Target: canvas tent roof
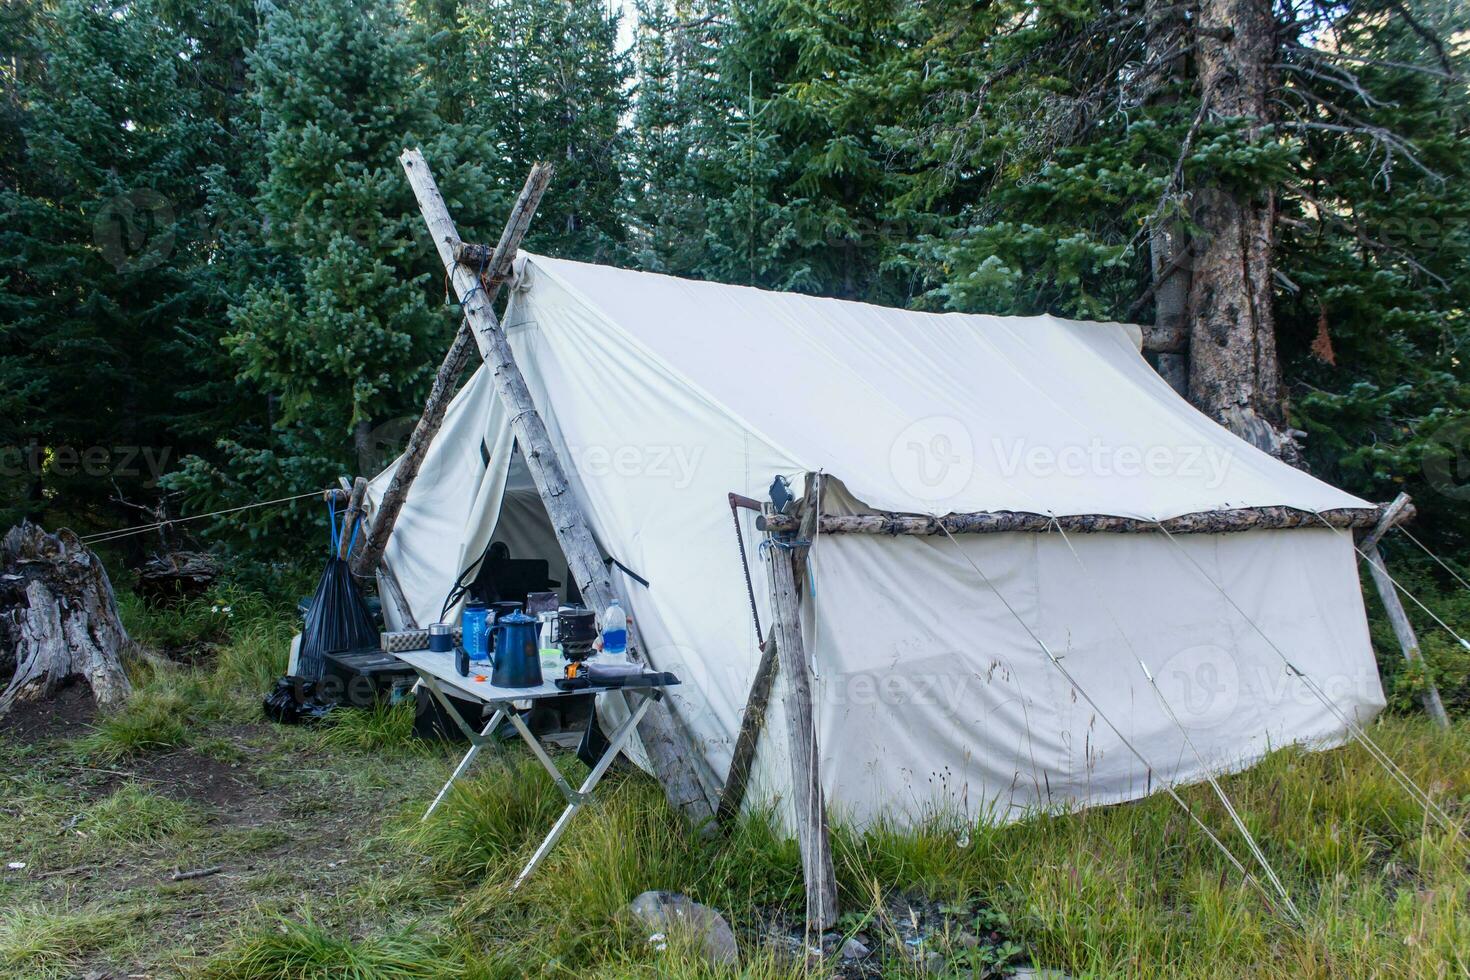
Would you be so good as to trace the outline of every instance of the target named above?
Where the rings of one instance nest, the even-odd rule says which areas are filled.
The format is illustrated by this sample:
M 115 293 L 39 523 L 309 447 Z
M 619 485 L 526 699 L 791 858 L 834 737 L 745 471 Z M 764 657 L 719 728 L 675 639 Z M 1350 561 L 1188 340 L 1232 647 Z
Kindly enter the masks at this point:
M 506 335 L 600 547 L 650 583 L 616 576 L 653 663 L 684 678 L 673 699 L 713 786 L 724 774 L 759 653 L 725 497 L 731 491 L 762 499 L 773 476 L 825 472 L 842 483 L 823 511 L 870 508 L 915 513 L 1011 510 L 1156 519 L 1223 508 L 1280 505 L 1312 511 L 1369 505 L 1254 450 L 1189 407 L 1143 361 L 1135 327 L 1054 319 L 922 313 L 633 272 L 522 254 L 505 319 Z M 1304 695 L 1272 646 L 1288 650 L 1296 667 L 1336 693 L 1338 709 L 1365 719 L 1382 705 L 1349 536 L 1326 528 L 1166 538 L 1157 534 L 990 534 L 941 539 L 825 534 L 810 552 L 813 592 L 803 600 L 803 634 L 814 672 L 824 791 L 839 820 L 912 819 L 945 807 L 1006 820 L 1035 807 L 1124 800 L 1204 773 L 1136 662 L 1147 662 L 1210 764 L 1233 769 L 1287 742 L 1332 742 L 1344 734 L 1336 712 Z M 522 530 L 517 547 L 555 549 L 544 524 L 519 519 L 528 495 L 514 492 L 511 424 L 483 367 L 457 396 L 412 488 L 386 552 L 420 623 L 435 621 L 450 585 L 508 527 L 539 527 L 539 546 Z M 779 696 L 768 718 L 748 799 L 756 805 L 790 798 Z M 1065 657 L 1072 673 L 1150 756 L 1143 766 L 1041 657 L 1034 636 Z M 757 607 L 768 624 L 765 570 L 752 553 Z M 978 582 L 974 568 L 985 568 L 1005 604 Z M 368 490 L 376 503 L 393 469 Z M 747 542 L 760 537 L 744 515 Z
M 1059 515 L 1096 514 L 1152 519 L 1230 508 L 1283 505 L 1314 511 L 1369 505 L 1243 443 L 1178 397 L 1139 354 L 1140 332 L 1136 326 L 1057 319 L 921 312 L 692 280 L 538 256 L 523 257 L 521 288 L 542 288 L 536 277 L 549 278 L 569 298 L 599 311 L 639 360 L 658 360 L 730 417 L 741 421 L 789 459 L 790 470 L 834 473 L 859 500 L 876 509 L 907 512 L 1026 511 Z M 945 440 L 956 467 L 939 479 L 938 471 Z M 1102 465 L 1122 472 L 1091 472 L 1094 458 Z

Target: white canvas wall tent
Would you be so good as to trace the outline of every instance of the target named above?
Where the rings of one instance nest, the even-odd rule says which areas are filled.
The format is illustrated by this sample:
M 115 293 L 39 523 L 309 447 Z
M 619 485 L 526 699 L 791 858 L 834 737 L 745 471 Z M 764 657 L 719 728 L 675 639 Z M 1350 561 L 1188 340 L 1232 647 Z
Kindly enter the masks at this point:
M 613 574 L 653 665 L 683 678 L 672 699 L 712 791 L 725 777 L 761 653 L 726 499 L 731 491 L 764 501 L 774 477 L 786 477 L 798 496 L 822 474 L 819 509 L 801 587 L 801 632 L 811 675 L 821 783 L 832 818 L 857 827 L 935 819 L 1011 821 L 1034 811 L 1122 801 L 1247 765 L 1284 745 L 1332 746 L 1383 706 L 1349 532 L 1339 525 L 1373 520 L 1377 508 L 1258 452 L 1191 408 L 1144 361 L 1138 328 L 1120 324 L 917 312 L 641 273 L 521 253 L 503 328 L 601 550 L 630 571 Z M 483 367 L 457 395 L 412 487 L 385 552 L 419 624 L 437 621 L 454 580 L 497 539 L 516 557 L 544 557 L 565 584 L 566 563 L 516 450 L 507 413 Z M 791 816 L 792 778 L 781 698 L 773 696 L 744 802 Z M 926 517 L 949 515 L 1036 515 L 1029 530 L 946 534 Z M 929 533 L 835 533 L 841 518 L 898 514 Z M 762 623 L 772 623 L 767 574 L 752 546 L 755 601 Z M 1140 533 L 1079 533 L 1097 516 Z M 740 512 L 747 543 L 763 539 L 755 513 Z M 368 490 L 376 505 L 392 477 L 391 467 Z M 1239 525 L 1232 533 L 1180 533 Z M 1146 533 L 1165 520 L 1175 533 Z

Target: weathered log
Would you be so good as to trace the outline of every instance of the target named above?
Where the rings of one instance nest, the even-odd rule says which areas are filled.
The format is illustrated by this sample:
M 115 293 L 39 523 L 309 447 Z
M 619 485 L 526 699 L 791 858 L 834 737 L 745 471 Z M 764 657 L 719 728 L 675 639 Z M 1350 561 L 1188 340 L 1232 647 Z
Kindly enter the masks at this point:
M 1417 636 L 1397 593 L 1396 587 L 1388 573 L 1383 557 L 1376 544 L 1363 549 L 1371 576 L 1406 661 L 1419 671 L 1421 685 L 1419 695 L 1422 704 L 1433 721 L 1441 728 L 1448 728 L 1450 723 L 1439 693 L 1425 663 Z
M 1187 331 L 1182 327 L 1174 326 L 1142 325 L 1143 338 L 1142 347 L 1144 352 L 1176 355 L 1183 353 L 1187 346 Z
M 134 646 L 121 622 L 111 584 L 100 560 L 67 528 L 51 535 L 29 521 L 9 530 L 0 545 L 0 639 L 15 653 L 15 672 L 0 699 L 0 718 L 7 714 L 16 701 L 48 697 L 66 682 L 77 678 L 88 685 L 99 708 L 116 707 L 132 690 L 120 660 Z
M 401 629 L 406 630 L 416 630 L 419 626 L 399 580 L 390 562 L 385 556 L 379 559 L 376 570 L 376 580 L 378 587 L 379 596 L 389 598 L 397 610 Z M 365 539 L 371 533 L 373 521 L 372 516 L 364 513 L 362 517 L 363 526 L 362 535 Z
M 375 572 L 410 488 L 417 475 L 429 446 L 439 429 L 458 382 L 475 348 L 475 337 L 467 316 L 435 377 L 425 407 L 375 513 L 372 531 L 352 563 L 354 573 L 363 577 Z M 470 288 L 479 287 L 476 297 L 489 310 L 510 271 L 517 251 L 554 171 L 549 164 L 537 163 L 531 170 L 494 251 L 475 262 L 469 285 L 458 293 L 462 298 Z M 456 236 L 451 243 L 439 240 L 446 231 L 432 228 L 438 249 L 448 266 L 461 245 Z M 434 195 L 442 208 L 443 202 L 435 188 Z M 454 235 L 452 222 L 447 233 Z
M 1384 508 L 1346 508 L 1315 512 L 1272 506 L 1189 514 L 1158 521 L 1102 515 L 1072 515 L 1053 518 L 1042 514 L 1006 511 L 950 514 L 942 516 L 900 514 L 887 512 L 859 515 L 824 515 L 820 521 L 820 532 L 904 535 L 1023 532 L 1045 532 L 1058 526 L 1068 533 L 1139 533 L 1158 532 L 1161 526 L 1172 534 L 1203 533 L 1232 533 L 1254 530 L 1322 527 L 1347 528 L 1373 527 L 1380 521 Z M 770 515 L 758 519 L 757 527 L 775 532 L 792 532 L 798 528 L 797 518 L 790 515 Z
M 419 150 L 407 150 L 400 158 L 453 287 L 485 360 L 489 364 L 498 397 L 506 408 L 515 437 L 573 577 L 590 609 L 605 609 L 617 594 L 584 514 L 570 489 L 569 481 L 503 331 L 475 271 L 455 260 L 461 241 L 428 166 Z M 695 766 L 692 747 L 665 701 L 658 701 L 645 713 L 637 732 L 672 807 L 696 824 L 704 824 L 714 813 Z M 382 528 L 375 528 L 375 537 L 384 533 Z
M 1411 497 L 1405 493 L 1400 493 L 1393 501 L 1382 507 L 1379 519 L 1362 539 L 1360 547 L 1365 550 L 1376 545 L 1383 535 L 1394 526 L 1412 519 L 1415 513 Z
M 831 928 L 838 918 L 838 907 L 824 795 L 820 773 L 820 758 L 808 668 L 801 634 L 794 552 L 788 547 L 774 546 L 768 552 L 776 653 L 785 681 L 783 703 L 785 711 L 798 844 L 800 848 L 806 896 L 806 923 L 809 930 L 822 931 Z
M 354 524 L 363 516 L 364 502 L 368 481 L 365 477 L 358 477 L 351 491 L 346 509 L 342 516 L 338 557 L 343 560 L 347 559 L 354 543 Z M 366 525 L 358 534 L 360 535 L 366 531 Z

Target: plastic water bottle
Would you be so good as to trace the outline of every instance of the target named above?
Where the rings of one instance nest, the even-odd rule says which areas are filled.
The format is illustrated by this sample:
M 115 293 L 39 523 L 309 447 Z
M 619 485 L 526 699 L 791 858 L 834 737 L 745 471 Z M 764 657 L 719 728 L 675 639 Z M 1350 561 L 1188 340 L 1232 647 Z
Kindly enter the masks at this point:
M 603 653 L 610 656 L 625 657 L 627 648 L 627 622 L 626 615 L 618 600 L 612 600 L 604 615 L 602 625 Z

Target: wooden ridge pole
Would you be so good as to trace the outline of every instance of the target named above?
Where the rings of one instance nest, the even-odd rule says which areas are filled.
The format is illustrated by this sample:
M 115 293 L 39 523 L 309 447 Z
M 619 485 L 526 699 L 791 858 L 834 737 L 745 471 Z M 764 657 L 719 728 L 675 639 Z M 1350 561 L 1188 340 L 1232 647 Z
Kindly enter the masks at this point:
M 1047 532 L 1059 525 L 1063 531 L 1074 533 L 1158 533 L 1162 528 L 1172 534 L 1207 533 L 1228 533 L 1268 529 L 1313 528 L 1372 528 L 1379 524 L 1387 507 L 1333 509 L 1321 513 L 1280 506 L 1268 506 L 1181 515 L 1160 521 L 1104 515 L 1067 515 L 1056 517 L 1037 513 L 1005 511 L 946 514 L 940 517 L 888 512 L 854 515 L 823 515 L 820 520 L 820 534 L 864 533 L 868 534 L 919 535 L 1024 532 Z M 768 515 L 757 520 L 758 528 L 775 532 L 795 532 L 798 519 L 788 515 Z M 1413 515 L 1412 505 L 1407 505 L 1399 520 Z
M 1384 559 L 1378 547 L 1378 541 L 1396 523 L 1412 512 L 1409 495 L 1401 493 L 1385 510 L 1381 520 L 1364 538 L 1359 547 L 1366 559 L 1371 576 L 1406 661 L 1420 672 L 1423 684 L 1419 697 L 1427 713 L 1440 728 L 1448 728 L 1450 723 L 1439 693 L 1426 664 L 1415 631 L 1399 598 L 1396 586 L 1388 573 Z
M 608 571 L 586 519 L 570 489 L 568 479 L 493 309 L 489 290 L 481 287 L 477 272 L 458 260 L 462 243 L 429 168 L 419 150 L 405 150 L 400 160 L 416 195 L 422 213 L 479 349 L 490 367 L 496 390 L 509 415 L 512 429 L 561 548 L 585 601 L 593 609 L 604 610 L 616 595 Z M 645 714 L 637 730 L 671 805 L 693 823 L 704 824 L 714 813 L 694 767 L 693 753 L 666 701 L 660 699 Z
M 352 563 L 354 573 L 365 577 L 377 570 L 399 514 L 430 445 L 441 426 L 446 411 L 475 346 L 475 337 L 467 318 L 459 326 L 455 340 L 437 372 L 421 416 L 412 433 L 397 468 L 375 512 L 370 534 Z M 516 253 L 554 171 L 551 165 L 539 162 L 532 167 L 493 253 L 478 245 L 479 251 L 465 257 L 473 260 L 474 272 L 454 266 L 461 280 L 469 279 L 470 287 L 455 286 L 460 297 L 474 284 L 480 286 L 476 299 L 483 295 L 485 307 L 490 309 L 510 271 Z M 457 264 L 464 246 L 456 236 L 449 254 Z M 435 238 L 442 259 L 446 251 L 446 243 Z M 442 209 L 444 203 L 435 188 L 433 194 Z

